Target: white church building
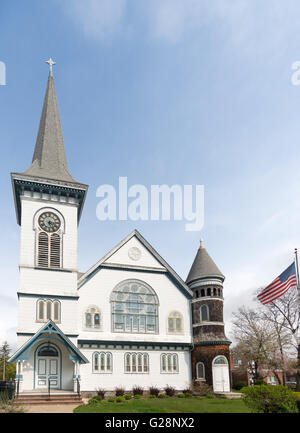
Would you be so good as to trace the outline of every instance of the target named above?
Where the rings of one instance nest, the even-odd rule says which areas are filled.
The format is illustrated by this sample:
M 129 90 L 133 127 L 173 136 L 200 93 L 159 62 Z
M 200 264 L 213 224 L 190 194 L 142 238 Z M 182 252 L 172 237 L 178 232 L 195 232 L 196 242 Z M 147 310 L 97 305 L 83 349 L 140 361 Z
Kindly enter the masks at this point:
M 19 268 L 17 350 L 9 360 L 16 363 L 16 379 L 20 392 L 51 390 L 77 391 L 79 385 L 81 392 L 93 392 L 100 388 L 111 391 L 120 386 L 129 391 L 137 384 L 147 390 L 151 385 L 163 389 L 167 384 L 181 390 L 195 383 L 206 382 L 217 392 L 230 392 L 230 373 L 229 342 L 224 333 L 223 310 L 223 276 L 201 244 L 186 282 L 179 276 L 136 229 L 131 233 L 88 270 L 84 273 L 78 272 L 77 255 L 77 232 L 87 192 L 88 186 L 76 181 L 68 171 L 51 67 L 46 91 L 32 163 L 25 172 L 11 174 L 17 221 L 21 228 L 20 255 Z

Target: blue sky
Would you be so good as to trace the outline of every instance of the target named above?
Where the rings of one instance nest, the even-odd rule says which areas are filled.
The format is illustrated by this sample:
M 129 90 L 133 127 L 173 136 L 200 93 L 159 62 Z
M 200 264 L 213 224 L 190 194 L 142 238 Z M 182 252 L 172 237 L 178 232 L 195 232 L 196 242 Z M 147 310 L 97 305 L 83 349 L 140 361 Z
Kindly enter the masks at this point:
M 3 0 L 0 5 L 0 60 L 6 64 L 6 86 L 0 86 L 0 183 L 2 203 L 0 217 L 3 230 L 1 242 L 0 341 L 6 338 L 13 344 L 15 340 L 19 249 L 19 228 L 16 223 L 9 172 L 26 170 L 31 162 L 48 74 L 45 62 L 50 56 L 55 60 L 54 73 L 69 170 L 76 179 L 90 185 L 88 196 L 79 230 L 79 270 L 85 271 L 136 227 L 180 275 L 186 277 L 202 237 L 209 253 L 225 275 L 225 320 L 229 331 L 231 313 L 241 304 L 251 304 L 253 290 L 270 282 L 293 260 L 293 247 L 300 247 L 299 217 L 300 163 L 300 87 L 291 84 L 291 64 L 300 59 L 300 2 L 273 0 L 213 0 L 68 0 L 28 1 Z M 129 184 L 205 185 L 205 224 L 202 232 L 188 232 L 184 230 L 185 221 L 136 221 L 102 222 L 96 219 L 97 189 L 100 184 L 117 185 L 119 176 L 127 176 Z

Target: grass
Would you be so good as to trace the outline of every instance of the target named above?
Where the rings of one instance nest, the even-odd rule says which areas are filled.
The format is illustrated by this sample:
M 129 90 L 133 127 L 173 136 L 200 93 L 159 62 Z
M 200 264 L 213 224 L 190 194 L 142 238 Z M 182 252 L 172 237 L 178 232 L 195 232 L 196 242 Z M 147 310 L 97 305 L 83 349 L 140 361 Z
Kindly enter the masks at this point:
M 74 409 L 74 413 L 249 413 L 250 411 L 244 404 L 241 399 L 235 399 L 229 400 L 216 398 L 212 399 L 206 398 L 193 397 L 185 399 L 176 397 L 173 398 L 155 399 L 144 398 L 139 400 L 131 400 L 120 403 L 113 403 L 105 400 L 96 404 L 86 405 L 81 405 Z

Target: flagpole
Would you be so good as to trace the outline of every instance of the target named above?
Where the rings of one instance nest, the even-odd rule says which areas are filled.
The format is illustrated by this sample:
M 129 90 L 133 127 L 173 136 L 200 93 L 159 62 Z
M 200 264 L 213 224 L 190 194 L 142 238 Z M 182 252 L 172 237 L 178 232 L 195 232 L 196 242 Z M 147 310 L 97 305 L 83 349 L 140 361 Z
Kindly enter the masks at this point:
M 297 283 L 298 295 L 300 299 L 300 291 L 299 276 L 299 272 L 298 259 L 297 248 L 295 248 L 295 256 L 296 272 Z

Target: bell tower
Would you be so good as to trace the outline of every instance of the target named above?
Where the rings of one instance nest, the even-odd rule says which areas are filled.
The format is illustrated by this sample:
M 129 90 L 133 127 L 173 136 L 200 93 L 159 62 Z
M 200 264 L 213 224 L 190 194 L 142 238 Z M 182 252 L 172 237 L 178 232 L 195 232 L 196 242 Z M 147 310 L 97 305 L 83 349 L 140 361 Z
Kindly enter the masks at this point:
M 31 165 L 27 170 L 21 173 L 11 173 L 17 222 L 21 227 L 20 258 L 19 266 L 20 272 L 20 280 L 18 293 L 19 305 L 19 321 L 18 334 L 34 333 L 41 327 L 41 323 L 51 319 L 61 324 L 63 331 L 74 333 L 74 320 L 66 314 L 69 301 L 77 299 L 77 230 L 88 187 L 87 185 L 77 182 L 71 175 L 68 169 L 55 89 L 52 67 L 55 63 L 50 59 L 48 63 L 50 68 L 36 142 Z M 51 311 L 50 301 L 54 304 L 57 300 L 61 305 L 61 314 Z M 40 300 L 50 303 L 47 312 L 44 307 L 37 313 Z
M 193 340 L 194 346 L 192 353 L 192 376 L 194 384 L 205 383 L 213 387 L 214 391 L 219 392 L 230 392 L 230 365 L 229 346 L 231 343 L 226 336 L 224 331 L 223 308 L 224 299 L 223 296 L 223 283 L 225 278 L 205 249 L 201 239 L 199 248 L 187 278 L 186 283 L 193 292 L 192 307 Z M 224 368 L 218 368 L 221 364 Z

